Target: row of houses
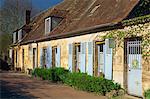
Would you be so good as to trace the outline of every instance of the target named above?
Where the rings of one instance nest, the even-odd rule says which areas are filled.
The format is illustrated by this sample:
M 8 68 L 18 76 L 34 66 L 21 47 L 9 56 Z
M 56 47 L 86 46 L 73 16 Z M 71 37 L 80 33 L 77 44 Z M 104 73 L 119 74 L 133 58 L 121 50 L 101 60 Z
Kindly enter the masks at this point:
M 137 18 L 130 19 L 130 15 L 137 5 L 139 5 L 139 1 L 137 0 L 81 0 L 65 0 L 57 5 L 43 12 L 36 16 L 30 21 L 30 11 L 26 11 L 26 24 L 18 30 L 14 31 L 13 36 L 13 44 L 10 50 L 10 56 L 15 69 L 23 71 L 27 73 L 31 69 L 45 67 L 43 68 L 62 67 L 68 69 L 72 72 L 81 72 L 86 73 L 93 76 L 103 76 L 107 79 L 112 80 L 121 84 L 123 88 L 125 88 L 129 94 L 138 96 L 142 97 L 145 90 L 150 88 L 150 61 L 149 53 L 150 47 L 148 43 L 143 47 L 143 41 L 150 41 L 150 15 L 148 15 Z M 142 53 L 145 51 L 146 55 Z M 146 56 L 146 58 L 141 56 Z

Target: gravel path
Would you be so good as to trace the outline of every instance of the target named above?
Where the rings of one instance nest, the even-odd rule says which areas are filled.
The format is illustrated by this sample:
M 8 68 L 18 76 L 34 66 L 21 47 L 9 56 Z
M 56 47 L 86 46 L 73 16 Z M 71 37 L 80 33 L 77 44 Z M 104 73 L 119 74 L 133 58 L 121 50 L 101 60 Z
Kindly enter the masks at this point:
M 0 75 L 0 79 L 1 85 L 0 90 L 0 98 L 3 99 L 32 99 L 36 98 L 43 99 L 106 99 L 106 97 L 100 96 L 98 96 L 92 93 L 82 92 L 84 91 L 79 91 L 67 86 L 60 84 L 51 83 L 47 81 L 37 80 L 38 79 L 33 79 L 30 77 L 24 74 L 19 73 L 7 72 L 1 72 Z

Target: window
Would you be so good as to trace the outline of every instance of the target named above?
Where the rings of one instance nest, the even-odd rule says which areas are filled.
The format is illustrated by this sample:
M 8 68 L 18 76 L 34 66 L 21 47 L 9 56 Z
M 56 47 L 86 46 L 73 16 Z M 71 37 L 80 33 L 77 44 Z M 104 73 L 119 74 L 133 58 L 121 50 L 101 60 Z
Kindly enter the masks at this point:
M 102 52 L 103 52 L 103 44 L 100 44 L 99 47 L 100 47 L 99 51 Z
M 129 46 L 129 54 L 141 54 L 141 46 L 139 44 L 138 46 L 136 45 L 134 46 Z
M 22 30 L 21 28 L 18 32 L 18 40 L 21 40 L 22 38 Z
M 18 31 L 16 31 L 16 43 L 18 40 Z
M 13 35 L 13 43 L 16 43 L 16 32 L 14 32 Z
M 51 26 L 50 25 L 51 21 L 50 23 L 51 19 L 52 18 L 49 18 L 45 19 L 45 34 L 48 34 L 50 32 L 50 28 Z
M 52 17 L 51 20 L 52 18 L 51 29 L 52 31 L 56 26 L 60 25 L 59 24 L 62 20 L 62 18 L 60 17 Z
M 13 43 L 17 43 L 16 42 L 21 40 L 23 36 L 23 30 L 22 29 L 15 31 L 13 34 Z
M 44 65 L 46 69 L 46 59 L 47 49 L 45 48 L 43 48 L 43 59 L 42 57 L 43 61 L 43 67 Z
M 78 47 L 78 52 L 81 52 L 81 45 L 76 46 Z
M 62 20 L 64 18 L 52 16 L 50 17 L 45 19 L 45 34 L 47 34 L 51 32 L 55 27 L 57 27 Z
M 57 55 L 57 48 L 55 48 L 56 53 Z

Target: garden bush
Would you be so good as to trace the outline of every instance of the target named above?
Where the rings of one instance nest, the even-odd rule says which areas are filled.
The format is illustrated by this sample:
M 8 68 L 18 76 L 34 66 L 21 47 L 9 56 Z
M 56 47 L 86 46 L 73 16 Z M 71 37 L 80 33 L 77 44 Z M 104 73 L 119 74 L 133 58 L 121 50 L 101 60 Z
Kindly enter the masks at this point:
M 148 90 L 144 92 L 144 95 L 146 99 L 150 99 L 150 89 L 148 89 Z
M 112 80 L 108 80 L 102 77 L 95 77 L 88 75 L 85 73 L 79 73 L 81 72 L 75 73 L 71 73 L 67 70 L 66 70 L 63 68 L 55 68 L 47 69 L 41 68 L 37 68 L 33 71 L 32 75 L 38 77 L 42 77 L 42 79 L 46 80 L 50 80 L 56 82 L 60 81 L 66 84 L 67 85 L 71 86 L 77 89 L 90 92 L 93 92 L 104 95 L 107 93 L 113 91 L 111 90 L 116 90 L 116 91 L 121 89 L 121 88 L 120 84 L 116 83 L 115 84 Z
M 33 70 L 32 74 L 33 76 L 42 78 L 44 80 L 50 80 L 55 82 L 59 81 L 63 81 L 60 79 L 63 79 L 66 74 L 67 72 L 68 74 L 68 70 L 66 70 L 63 68 L 55 68 L 57 67 L 48 69 L 42 68 L 37 68 Z
M 112 90 L 117 90 L 121 89 L 121 88 L 120 84 L 116 83 L 113 82 L 113 81 L 105 79 L 101 77 L 95 77 L 88 75 L 84 73 L 68 73 L 66 77 L 66 79 L 64 79 L 64 83 L 66 83 L 66 84 L 74 87 L 81 90 L 92 92 L 94 92 L 104 95 L 108 92 L 110 92 Z

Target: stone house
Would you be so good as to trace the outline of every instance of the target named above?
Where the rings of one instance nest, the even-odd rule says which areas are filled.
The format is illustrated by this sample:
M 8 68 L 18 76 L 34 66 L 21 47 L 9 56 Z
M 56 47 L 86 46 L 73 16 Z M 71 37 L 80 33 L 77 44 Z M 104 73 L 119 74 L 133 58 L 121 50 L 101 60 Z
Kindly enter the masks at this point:
M 143 96 L 144 91 L 150 88 L 150 56 L 150 47 L 149 43 L 150 39 L 150 15 L 146 15 L 141 17 L 132 18 L 132 12 L 139 3 L 139 1 L 137 0 L 82 0 L 82 2 L 79 0 L 64 0 L 63 2 L 45 11 L 34 17 L 31 21 L 27 21 L 27 24 L 13 33 L 13 44 L 11 48 L 12 52 L 12 56 L 13 62 L 15 69 L 19 70 L 19 69 L 27 73 L 31 69 L 45 67 L 43 68 L 59 67 L 63 67 L 70 70 L 72 72 L 80 72 L 86 73 L 93 76 L 103 76 L 107 79 L 113 80 L 121 84 L 123 88 L 125 88 L 129 94 L 141 97 Z

